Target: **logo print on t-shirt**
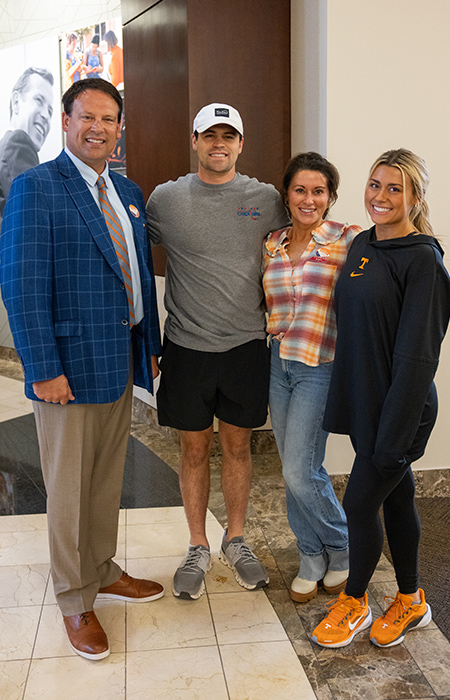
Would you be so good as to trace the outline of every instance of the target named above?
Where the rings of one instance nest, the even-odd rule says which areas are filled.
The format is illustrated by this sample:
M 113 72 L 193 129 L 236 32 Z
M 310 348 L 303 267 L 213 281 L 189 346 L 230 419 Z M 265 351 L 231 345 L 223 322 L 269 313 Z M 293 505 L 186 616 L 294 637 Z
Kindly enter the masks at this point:
M 238 208 L 237 213 L 238 216 L 249 216 L 254 220 L 256 220 L 261 215 L 259 209 L 259 207 L 251 207 L 243 206 Z
M 364 257 L 363 257 L 361 258 L 361 262 L 362 264 L 357 268 L 363 270 L 364 270 L 364 267 L 369 261 L 370 260 Z M 349 275 L 352 277 L 361 276 L 365 273 L 363 272 L 359 272 L 354 271 Z

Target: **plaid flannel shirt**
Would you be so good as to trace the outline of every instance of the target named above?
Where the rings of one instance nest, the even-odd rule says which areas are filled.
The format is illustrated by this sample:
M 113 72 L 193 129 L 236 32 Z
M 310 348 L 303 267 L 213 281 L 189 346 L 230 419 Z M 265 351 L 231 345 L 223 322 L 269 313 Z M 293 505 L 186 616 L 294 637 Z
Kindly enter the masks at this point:
M 292 267 L 286 248 L 288 241 L 288 229 L 281 229 L 266 236 L 264 247 L 264 270 L 263 282 L 268 314 L 267 332 L 280 340 L 280 358 L 290 360 L 299 361 L 313 367 L 334 360 L 337 330 L 333 301 L 334 288 L 347 256 L 352 240 L 362 229 L 358 226 L 326 221 L 313 231 L 311 240 L 298 262 Z

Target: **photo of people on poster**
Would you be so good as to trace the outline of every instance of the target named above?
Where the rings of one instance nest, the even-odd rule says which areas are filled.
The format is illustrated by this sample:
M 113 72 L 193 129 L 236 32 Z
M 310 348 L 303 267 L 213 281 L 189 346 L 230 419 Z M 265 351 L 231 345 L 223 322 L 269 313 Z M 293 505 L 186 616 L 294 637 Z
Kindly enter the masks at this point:
M 121 18 L 113 18 L 88 27 L 68 29 L 61 37 L 60 49 L 64 91 L 70 87 L 74 82 L 88 78 L 96 78 L 106 80 L 116 87 L 124 99 L 124 82 L 122 28 Z M 121 136 L 109 160 L 110 167 L 122 174 L 126 174 L 125 125 L 125 114 L 124 114 Z

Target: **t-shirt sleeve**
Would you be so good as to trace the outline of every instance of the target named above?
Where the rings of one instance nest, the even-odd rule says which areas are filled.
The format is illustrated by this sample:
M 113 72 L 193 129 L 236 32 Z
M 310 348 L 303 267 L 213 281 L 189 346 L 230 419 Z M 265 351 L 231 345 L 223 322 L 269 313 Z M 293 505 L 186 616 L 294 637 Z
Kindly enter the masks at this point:
M 162 241 L 162 236 L 158 206 L 158 194 L 156 188 L 147 200 L 146 211 L 147 227 L 150 240 L 152 245 L 159 245 Z
M 272 188 L 273 208 L 273 221 L 270 226 L 270 231 L 274 231 L 287 226 L 291 223 L 287 210 L 284 204 L 281 196 L 278 191 L 274 188 Z

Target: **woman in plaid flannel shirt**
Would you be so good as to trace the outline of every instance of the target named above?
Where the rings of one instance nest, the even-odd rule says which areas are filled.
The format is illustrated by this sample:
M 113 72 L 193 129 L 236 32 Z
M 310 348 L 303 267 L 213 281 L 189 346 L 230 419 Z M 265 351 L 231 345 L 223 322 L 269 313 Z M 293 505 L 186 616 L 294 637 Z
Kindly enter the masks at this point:
M 319 154 L 311 152 L 297 155 L 288 163 L 283 179 L 282 195 L 292 220 L 292 226 L 270 233 L 265 240 L 263 282 L 267 305 L 271 355 L 271 370 L 269 403 L 272 425 L 283 467 L 289 523 L 296 537 L 300 556 L 299 573 L 291 584 L 290 595 L 297 602 L 307 602 L 316 595 L 320 579 L 328 593 L 338 593 L 345 585 L 348 573 L 348 538 L 345 514 L 335 494 L 327 472 L 323 465 L 327 435 L 322 426 L 336 342 L 336 322 L 333 304 L 333 290 L 351 244 L 361 228 L 326 220 L 329 209 L 336 200 L 339 176 L 335 167 Z

